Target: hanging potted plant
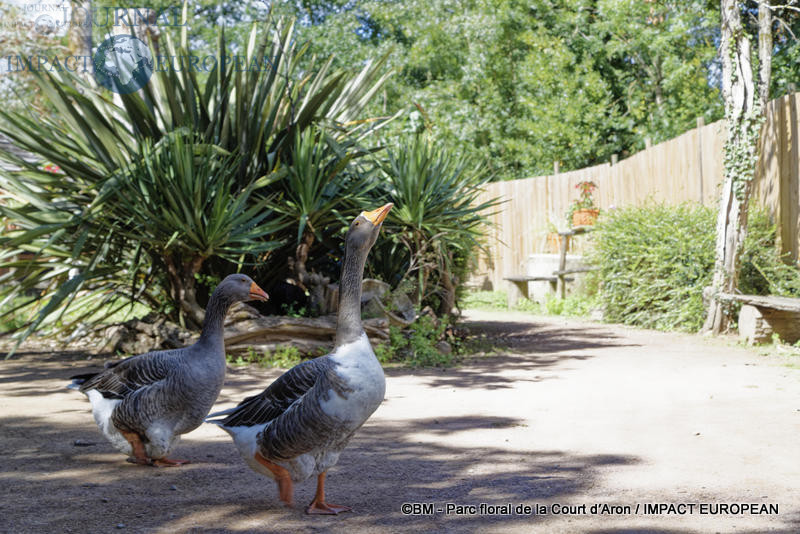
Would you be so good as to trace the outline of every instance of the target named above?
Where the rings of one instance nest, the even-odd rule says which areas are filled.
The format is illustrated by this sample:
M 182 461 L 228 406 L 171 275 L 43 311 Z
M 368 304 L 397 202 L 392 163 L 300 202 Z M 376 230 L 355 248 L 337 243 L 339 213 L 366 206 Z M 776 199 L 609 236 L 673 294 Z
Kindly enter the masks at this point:
M 599 209 L 594 205 L 593 192 L 597 189 L 597 185 L 591 181 L 582 181 L 575 186 L 580 190 L 580 197 L 571 204 L 567 212 L 567 221 L 572 227 L 593 225 L 599 215 Z

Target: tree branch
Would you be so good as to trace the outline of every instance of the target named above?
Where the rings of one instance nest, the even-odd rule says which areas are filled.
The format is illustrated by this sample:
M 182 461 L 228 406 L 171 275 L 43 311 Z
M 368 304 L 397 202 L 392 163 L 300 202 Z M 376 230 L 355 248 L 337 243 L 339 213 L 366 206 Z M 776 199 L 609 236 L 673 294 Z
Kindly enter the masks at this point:
M 800 7 L 793 5 L 796 2 L 791 2 L 790 4 L 776 5 L 771 5 L 769 0 L 755 0 L 759 7 L 759 13 L 763 7 L 770 11 L 775 11 L 783 9 L 793 11 L 800 13 Z

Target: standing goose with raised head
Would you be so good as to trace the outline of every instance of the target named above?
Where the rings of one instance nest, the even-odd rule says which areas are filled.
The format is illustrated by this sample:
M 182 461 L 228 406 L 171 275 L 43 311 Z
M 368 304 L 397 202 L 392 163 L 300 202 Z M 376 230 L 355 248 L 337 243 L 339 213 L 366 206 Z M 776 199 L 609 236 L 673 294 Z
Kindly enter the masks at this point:
M 293 482 L 301 482 L 314 475 L 318 476 L 316 495 L 305 511 L 310 514 L 337 514 L 352 508 L 326 502 L 324 489 L 327 470 L 336 464 L 340 454 L 350 439 L 383 401 L 385 390 L 384 373 L 363 330 L 360 305 L 362 280 L 366 258 L 392 205 L 392 203 L 370 212 L 362 212 L 350 225 L 345 241 L 345 250 L 339 292 L 339 302 L 335 347 L 330 354 L 299 364 L 282 375 L 260 394 L 246 399 L 234 408 L 215 414 L 209 417 L 226 416 L 221 419 L 207 420 L 220 426 L 231 435 L 240 453 L 251 468 L 276 480 L 280 499 L 291 506 L 293 501 Z
M 207 307 L 201 336 L 194 345 L 178 349 L 151 352 L 131 357 L 109 365 L 103 372 L 75 376 L 71 387 L 85 393 L 91 402 L 94 418 L 103 434 L 118 450 L 130 456 L 134 463 L 162 466 L 180 465 L 189 461 L 167 459 L 167 455 L 176 444 L 180 435 L 192 431 L 201 424 L 213 405 L 222 387 L 226 369 L 223 334 L 223 323 L 228 310 L 234 302 L 252 300 L 267 301 L 268 295 L 246 275 L 234 274 L 225 278 L 214 291 Z

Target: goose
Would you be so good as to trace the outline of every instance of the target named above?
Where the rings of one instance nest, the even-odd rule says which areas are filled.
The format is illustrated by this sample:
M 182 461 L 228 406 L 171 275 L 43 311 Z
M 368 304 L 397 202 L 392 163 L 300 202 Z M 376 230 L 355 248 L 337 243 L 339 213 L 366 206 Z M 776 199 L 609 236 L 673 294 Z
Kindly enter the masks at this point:
M 280 500 L 291 507 L 293 503 L 293 484 L 317 475 L 316 495 L 305 511 L 309 514 L 335 514 L 353 510 L 347 506 L 328 503 L 325 497 L 325 480 L 327 471 L 337 463 L 340 454 L 354 434 L 373 413 L 384 399 L 385 377 L 362 326 L 360 303 L 363 272 L 367 255 L 376 240 L 383 221 L 394 204 L 389 203 L 373 211 L 363 212 L 351 223 L 345 239 L 345 250 L 341 277 L 335 346 L 331 353 L 299 364 L 283 374 L 261 393 L 245 399 L 237 406 L 211 415 L 205 420 L 218 425 L 230 435 L 247 465 L 257 472 L 277 481 Z
M 228 310 L 234 302 L 252 300 L 267 301 L 268 295 L 249 277 L 242 274 L 234 274 L 227 277 L 217 286 L 208 303 L 201 335 L 196 343 L 185 348 L 150 352 L 138 355 L 110 364 L 101 372 L 74 376 L 69 388 L 79 390 L 87 396 L 91 404 L 94 418 L 102 433 L 116 449 L 129 456 L 132 463 L 164 467 L 186 464 L 188 460 L 173 460 L 166 457 L 177 443 L 181 434 L 188 433 L 199 426 L 212 407 L 222 387 L 226 368 L 223 335 L 223 323 Z

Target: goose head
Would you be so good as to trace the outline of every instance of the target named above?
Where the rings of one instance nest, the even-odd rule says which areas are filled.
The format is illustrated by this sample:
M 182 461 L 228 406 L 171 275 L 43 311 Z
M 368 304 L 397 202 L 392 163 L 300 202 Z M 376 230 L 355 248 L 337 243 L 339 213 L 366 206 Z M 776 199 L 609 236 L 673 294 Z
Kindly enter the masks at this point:
M 215 291 L 222 291 L 235 301 L 247 301 L 251 300 L 268 301 L 268 294 L 256 284 L 249 276 L 242 274 L 233 274 L 226 277 L 217 287 Z
M 361 255 L 365 255 L 375 243 L 383 222 L 389 212 L 393 206 L 393 203 L 388 203 L 377 209 L 370 211 L 362 211 L 352 222 L 347 233 L 346 240 L 346 248 L 348 252 L 352 252 Z

